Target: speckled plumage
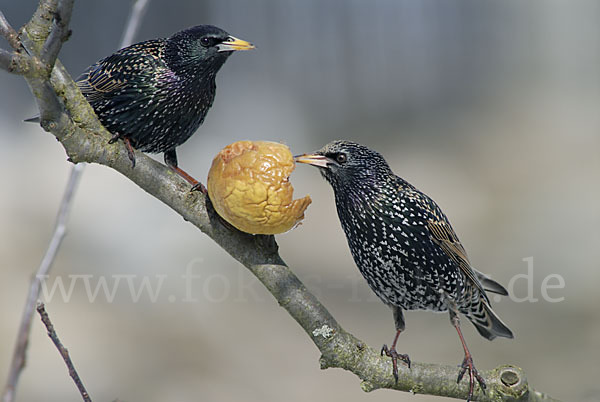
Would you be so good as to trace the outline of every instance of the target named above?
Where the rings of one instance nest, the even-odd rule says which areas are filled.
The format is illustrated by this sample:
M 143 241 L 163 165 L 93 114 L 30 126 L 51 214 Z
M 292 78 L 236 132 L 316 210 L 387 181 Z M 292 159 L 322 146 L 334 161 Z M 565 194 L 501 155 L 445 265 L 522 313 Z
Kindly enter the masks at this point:
M 465 251 L 446 216 L 432 199 L 392 172 L 388 164 L 380 154 L 362 145 L 347 141 L 334 141 L 313 154 L 298 156 L 296 161 L 317 166 L 323 176 L 333 187 L 338 215 L 356 265 L 372 289 L 383 302 L 393 308 L 396 327 L 399 333 L 405 326 L 402 310 L 424 309 L 439 312 L 450 311 L 453 322 L 459 331 L 457 313 L 462 313 L 473 323 L 481 335 L 491 340 L 498 336 L 512 338 L 512 333 L 492 310 L 486 290 L 506 295 L 506 290 L 499 284 L 472 267 Z
M 153 153 L 165 152 L 165 161 L 169 166 L 177 167 L 176 147 L 184 143 L 201 125 L 214 100 L 216 88 L 215 79 L 217 73 L 233 50 L 243 50 L 253 48 L 249 43 L 236 39 L 221 29 L 210 25 L 200 25 L 176 33 L 169 38 L 144 41 L 122 49 L 90 66 L 76 81 L 83 94 L 92 106 L 102 123 L 115 137 L 128 140 L 133 147 L 141 151 Z M 236 48 L 229 46 L 235 41 L 244 45 Z

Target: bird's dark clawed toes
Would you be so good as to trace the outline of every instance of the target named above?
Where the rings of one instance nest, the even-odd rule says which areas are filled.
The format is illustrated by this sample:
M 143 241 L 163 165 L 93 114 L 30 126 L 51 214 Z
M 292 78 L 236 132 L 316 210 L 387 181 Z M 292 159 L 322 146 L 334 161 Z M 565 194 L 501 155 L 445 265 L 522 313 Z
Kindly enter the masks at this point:
M 124 137 L 120 134 L 115 134 L 109 139 L 108 144 L 112 144 L 119 140 L 119 139 L 123 139 L 125 145 L 127 150 L 128 156 L 132 164 L 132 168 L 134 168 L 136 163 L 134 151 L 133 147 L 129 138 L 125 137 Z
M 407 366 L 410 370 L 411 366 L 411 361 L 408 355 L 407 354 L 403 354 L 399 356 L 404 363 L 408 365 Z
M 131 165 L 132 169 L 135 168 L 136 162 L 135 156 L 132 150 L 128 149 L 128 156 L 131 162 Z
M 133 147 L 128 137 L 123 137 L 123 140 L 125 144 L 128 154 L 128 156 L 132 164 L 132 169 L 135 167 L 136 161 Z M 114 137 L 110 139 L 112 140 L 116 137 Z
M 115 143 L 117 141 L 121 138 L 121 136 L 120 134 L 116 134 L 114 135 L 109 139 L 108 143 L 111 144 Z
M 393 346 L 390 350 L 386 344 L 383 344 L 381 351 L 381 357 L 385 352 L 385 355 L 392 358 L 393 370 L 393 376 L 397 385 L 399 377 L 398 374 L 398 367 L 397 363 L 398 359 L 405 363 L 410 370 L 411 364 L 410 357 L 406 354 L 399 354 Z
M 477 371 L 470 356 L 466 356 L 461 365 L 461 367 L 457 380 L 459 384 L 467 370 L 469 374 L 469 392 L 467 402 L 471 402 L 473 394 L 475 385 L 475 378 L 485 395 L 486 386 L 485 381 L 481 375 Z
M 190 191 L 192 192 L 196 191 L 200 191 L 205 195 L 207 195 L 207 188 L 200 182 L 198 182 L 191 187 Z

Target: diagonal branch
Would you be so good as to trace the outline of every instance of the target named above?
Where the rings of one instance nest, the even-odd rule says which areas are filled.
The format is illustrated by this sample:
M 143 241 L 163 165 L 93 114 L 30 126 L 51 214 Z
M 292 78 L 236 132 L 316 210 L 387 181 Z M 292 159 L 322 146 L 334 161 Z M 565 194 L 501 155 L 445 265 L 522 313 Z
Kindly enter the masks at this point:
M 89 395 L 75 368 L 68 351 L 62 344 L 46 311 L 43 303 L 39 303 L 36 309 L 40 316 L 42 321 L 46 328 L 48 335 L 51 339 L 61 355 L 68 369 L 69 374 L 72 378 L 82 397 L 85 402 L 91 402 Z
M 37 59 L 32 58 L 19 52 L 12 52 L 4 49 L 0 49 L 0 68 L 17 75 L 30 75 L 39 68 L 40 68 L 41 64 L 39 64 Z
M 1 49 L 0 50 L 0 68 L 7 70 L 7 71 L 12 73 L 19 74 L 19 70 L 17 72 L 14 66 L 15 62 L 13 60 L 15 53 Z
M 396 385 L 391 374 L 391 362 L 341 327 L 322 304 L 307 289 L 286 265 L 277 252 L 277 246 L 273 237 L 253 236 L 223 225 L 205 196 L 189 192 L 189 185 L 171 170 L 141 153 L 136 151 L 136 166 L 133 170 L 125 148 L 121 143 L 107 144 L 110 134 L 104 129 L 62 65 L 57 61 L 49 82 L 25 77 L 41 107 L 47 107 L 39 96 L 41 85 L 49 85 L 69 112 L 70 118 L 50 119 L 43 127 L 54 135 L 62 144 L 71 161 L 75 163 L 85 162 L 105 165 L 123 174 L 145 191 L 165 204 L 202 231 L 254 274 L 305 331 L 322 354 L 320 361 L 323 369 L 333 367 L 342 368 L 352 372 L 362 380 L 361 388 L 366 391 L 384 388 L 465 399 L 468 393 L 468 383 L 456 384 L 456 367 L 414 362 L 411 369 L 400 368 L 400 379 Z M 485 395 L 478 389 L 474 398 L 479 401 L 551 401 L 555 400 L 530 388 L 522 369 L 514 366 L 504 365 L 483 374 L 489 387 Z M 34 23 L 24 31 L 29 37 L 22 40 L 31 40 L 31 33 L 40 32 Z M 39 37 L 31 43 L 30 49 L 41 49 Z

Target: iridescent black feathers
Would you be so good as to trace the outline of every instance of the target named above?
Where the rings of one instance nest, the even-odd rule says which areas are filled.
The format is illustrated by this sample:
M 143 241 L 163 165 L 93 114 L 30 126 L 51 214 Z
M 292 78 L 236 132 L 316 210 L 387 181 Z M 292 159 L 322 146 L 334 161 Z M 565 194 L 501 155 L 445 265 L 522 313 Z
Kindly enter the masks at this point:
M 200 25 L 176 33 L 169 38 L 144 41 L 122 49 L 90 66 L 77 80 L 77 84 L 94 109 L 103 125 L 117 138 L 123 138 L 140 151 L 155 153 L 164 152 L 167 164 L 177 168 L 175 148 L 185 142 L 201 125 L 214 100 L 216 88 L 215 80 L 216 74 L 233 51 L 254 48 L 251 44 L 233 37 L 221 29 L 210 25 Z

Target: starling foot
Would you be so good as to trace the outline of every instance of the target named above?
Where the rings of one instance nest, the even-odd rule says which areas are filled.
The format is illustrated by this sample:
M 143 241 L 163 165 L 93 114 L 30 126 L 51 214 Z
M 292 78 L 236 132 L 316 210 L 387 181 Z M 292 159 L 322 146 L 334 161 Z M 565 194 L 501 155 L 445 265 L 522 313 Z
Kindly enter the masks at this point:
M 123 139 L 123 141 L 125 145 L 127 150 L 128 156 L 132 164 L 132 168 L 134 168 L 136 163 L 134 151 L 133 147 L 129 138 L 124 136 L 120 134 L 114 134 L 108 142 L 109 144 L 113 144 L 114 143 L 120 139 Z
M 193 185 L 190 191 L 200 191 L 204 194 L 207 195 L 207 190 L 205 186 L 200 182 L 197 182 L 197 184 Z
M 135 166 L 136 162 L 134 151 L 134 150 L 129 139 L 130 138 L 124 137 L 123 140 L 125 144 L 128 154 L 128 156 L 132 164 L 132 170 Z
M 470 402 L 472 398 L 475 385 L 475 378 L 484 393 L 485 393 L 486 385 L 484 379 L 479 374 L 474 365 L 471 355 L 469 354 L 468 356 L 466 355 L 461 365 L 461 369 L 457 378 L 457 382 L 459 384 L 467 370 L 469 374 L 469 392 L 467 402 Z
M 169 167 L 176 173 L 185 180 L 192 185 L 190 191 L 195 191 L 199 190 L 206 195 L 207 191 L 204 185 L 196 180 L 190 175 L 186 172 L 178 167 L 178 163 L 177 156 L 175 149 L 171 149 L 164 153 L 164 158 L 165 164 Z
M 451 322 L 457 331 L 464 350 L 464 359 L 460 367 L 461 367 L 457 378 L 457 382 L 459 384 L 467 370 L 469 374 L 469 392 L 467 402 L 472 400 L 475 384 L 475 378 L 485 394 L 486 385 L 483 377 L 479 374 L 474 365 L 471 354 L 466 344 L 460 328 L 460 320 L 452 302 L 449 309 Z
M 114 143 L 123 137 L 122 136 L 121 134 L 114 134 L 107 143 L 112 144 Z
M 409 369 L 411 366 L 411 362 L 409 356 L 406 354 L 398 354 L 394 346 L 390 350 L 385 343 L 381 350 L 381 356 L 385 353 L 385 355 L 392 358 L 393 370 L 393 376 L 397 385 L 399 377 L 398 374 L 398 366 L 397 361 L 399 359 L 404 362 Z

